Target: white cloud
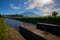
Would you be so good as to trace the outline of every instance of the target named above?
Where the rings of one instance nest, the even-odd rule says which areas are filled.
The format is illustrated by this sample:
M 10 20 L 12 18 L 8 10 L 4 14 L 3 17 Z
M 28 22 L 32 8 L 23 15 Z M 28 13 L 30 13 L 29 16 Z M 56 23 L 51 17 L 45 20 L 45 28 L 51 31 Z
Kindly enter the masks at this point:
M 60 8 L 55 8 L 55 6 L 60 5 L 60 3 L 56 4 L 54 4 L 54 6 L 47 7 L 44 11 L 49 12 L 58 11 L 56 12 L 60 11 Z
M 60 8 L 56 9 L 49 9 L 50 10 L 48 11 L 43 13 L 42 16 L 47 16 L 52 15 L 50 14 L 54 11 L 58 12 L 58 15 L 60 15 Z M 44 11 L 49 10 L 47 8 L 46 10 L 44 10 Z
M 46 13 L 53 13 L 51 12 L 55 11 L 59 12 L 60 10 L 60 8 L 55 8 L 55 6 L 60 5 L 60 3 L 56 3 L 58 4 L 53 4 L 53 6 L 50 5 L 50 6 L 42 8 L 43 7 L 38 8 L 38 10 L 40 10 L 44 12 L 43 14 L 46 15 Z
M 28 8 L 27 6 L 28 9 L 32 9 L 36 7 L 38 7 L 39 8 L 45 6 L 43 5 L 53 4 L 53 1 L 51 0 L 29 0 L 23 4 L 28 4 Z M 32 2 L 31 3 L 31 1 L 32 1 Z
M 49 13 L 52 13 L 54 11 L 60 12 L 60 8 L 55 8 L 55 6 L 60 5 L 60 3 L 54 3 L 54 1 L 52 0 L 29 0 L 24 4 L 27 4 L 27 8 L 25 9 L 29 9 L 27 10 L 36 8 L 44 13 L 42 14 L 43 16 L 52 15 Z M 45 7 L 45 5 L 48 5 L 48 6 Z M 32 1 L 32 2 L 31 3 L 31 1 Z M 51 5 L 49 5 L 49 4 L 50 4 Z
M 52 10 L 52 9 L 48 7 L 49 8 L 46 8 L 42 11 L 47 12 L 51 12 Z
M 32 9 L 36 7 L 36 6 L 37 5 L 32 4 L 28 5 L 29 6 L 25 9 Z
M 31 2 L 33 0 L 28 0 L 28 1 L 23 4 L 27 4 Z
M 16 9 L 22 9 L 19 7 L 15 6 L 15 5 L 10 3 L 11 8 Z
M 48 4 L 52 4 L 54 2 L 51 0 L 33 0 L 34 3 L 39 7 L 43 7 L 43 6 Z
M 51 10 L 49 7 L 45 7 L 46 8 L 39 9 L 42 11 L 43 11 L 42 17 L 43 16 L 47 16 L 51 15 L 52 8 Z
M 51 14 L 47 13 L 43 13 L 42 16 L 49 16 Z
M 55 9 L 57 8 L 54 9 L 50 11 L 52 12 L 55 11 L 60 13 L 60 8 Z

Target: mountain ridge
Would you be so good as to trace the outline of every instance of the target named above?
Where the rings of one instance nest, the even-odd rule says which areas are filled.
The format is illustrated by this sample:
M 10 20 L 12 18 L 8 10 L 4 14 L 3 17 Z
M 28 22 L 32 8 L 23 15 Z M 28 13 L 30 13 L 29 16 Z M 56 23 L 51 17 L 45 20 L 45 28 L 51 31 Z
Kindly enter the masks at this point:
M 32 12 L 28 11 L 26 12 L 25 12 L 21 15 L 26 16 L 40 16 Z

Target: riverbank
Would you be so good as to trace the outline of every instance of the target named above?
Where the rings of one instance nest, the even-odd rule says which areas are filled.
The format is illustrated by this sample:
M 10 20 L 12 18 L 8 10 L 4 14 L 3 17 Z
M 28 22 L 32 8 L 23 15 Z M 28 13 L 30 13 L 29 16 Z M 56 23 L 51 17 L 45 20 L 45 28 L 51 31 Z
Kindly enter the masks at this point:
M 23 36 L 21 35 L 20 34 L 15 28 L 8 26 L 4 23 L 4 19 L 6 19 L 4 17 L 0 17 L 0 40 L 25 40 Z
M 7 25 L 4 24 L 4 20 L 5 18 L 4 17 L 0 17 L 0 40 L 7 40 L 7 34 L 8 28 L 7 30 Z
M 60 19 L 59 21 L 60 17 L 60 16 L 40 16 L 38 17 L 11 17 L 9 18 L 13 19 L 26 22 L 31 23 L 37 24 L 35 23 L 39 22 L 52 24 L 55 24 L 60 25 Z
M 16 29 L 12 27 L 8 27 L 8 40 L 25 40 L 25 39 Z

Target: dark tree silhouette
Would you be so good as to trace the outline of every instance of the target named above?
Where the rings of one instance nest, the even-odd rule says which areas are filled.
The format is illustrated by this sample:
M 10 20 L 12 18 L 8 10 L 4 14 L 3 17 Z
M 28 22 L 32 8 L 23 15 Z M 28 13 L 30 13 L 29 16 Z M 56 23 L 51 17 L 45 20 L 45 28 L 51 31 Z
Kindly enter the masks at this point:
M 0 13 L 0 18 L 2 16 Z
M 58 14 L 58 12 L 54 11 L 52 14 L 52 16 L 57 16 Z

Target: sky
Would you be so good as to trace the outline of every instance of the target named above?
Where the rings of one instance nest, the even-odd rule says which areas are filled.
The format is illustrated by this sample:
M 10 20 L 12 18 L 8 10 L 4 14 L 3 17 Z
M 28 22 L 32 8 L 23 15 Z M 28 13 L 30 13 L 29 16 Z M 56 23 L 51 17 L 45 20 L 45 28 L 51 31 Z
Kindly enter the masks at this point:
M 57 11 L 59 16 L 60 14 L 60 0 L 0 0 L 0 14 L 4 15 L 3 14 L 5 15 L 10 14 L 19 14 L 23 13 L 27 11 L 30 11 L 41 16 L 43 16 L 52 15 L 50 14 L 54 11 Z

